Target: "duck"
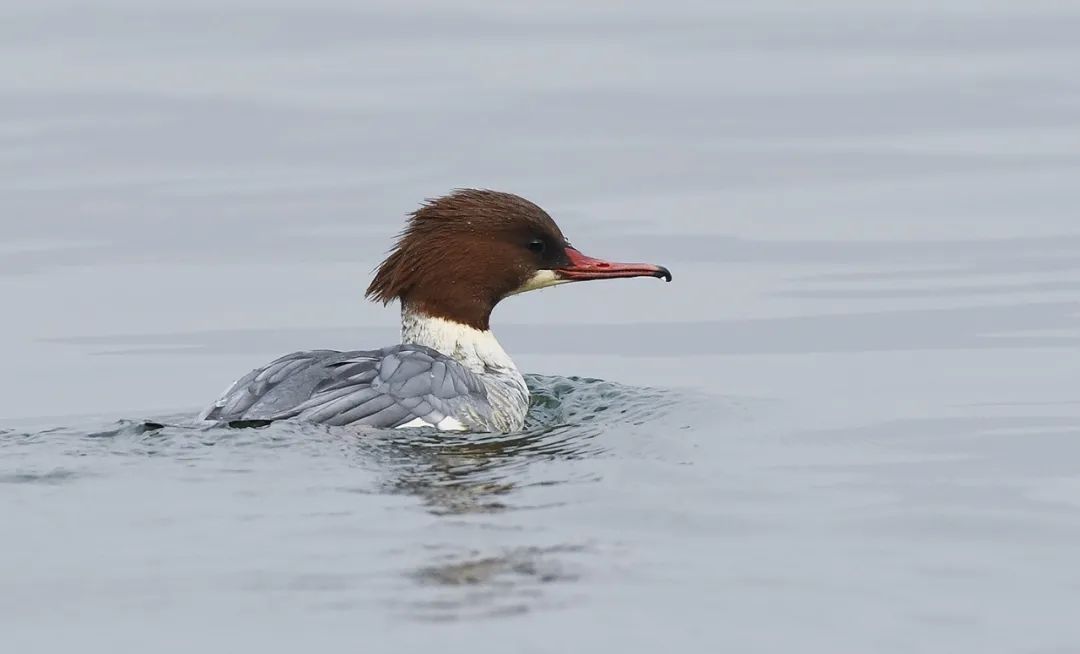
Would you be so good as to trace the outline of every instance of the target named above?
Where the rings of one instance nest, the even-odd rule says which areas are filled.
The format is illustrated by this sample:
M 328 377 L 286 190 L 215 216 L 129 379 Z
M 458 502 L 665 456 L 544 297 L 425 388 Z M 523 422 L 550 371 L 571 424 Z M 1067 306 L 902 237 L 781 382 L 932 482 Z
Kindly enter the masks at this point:
M 387 257 L 377 268 L 364 296 L 385 306 L 396 301 L 400 306 L 401 343 L 375 349 L 348 351 L 322 349 L 288 353 L 240 377 L 198 415 L 200 420 L 218 422 L 294 420 L 331 426 L 355 426 L 386 429 L 434 428 L 440 431 L 506 433 L 522 430 L 531 397 L 524 377 L 490 329 L 491 314 L 500 301 L 515 295 L 562 284 L 599 280 L 645 277 L 673 280 L 667 267 L 645 263 L 622 263 L 589 257 L 571 245 L 551 216 L 538 205 L 513 193 L 468 187 L 423 202 L 409 217 Z

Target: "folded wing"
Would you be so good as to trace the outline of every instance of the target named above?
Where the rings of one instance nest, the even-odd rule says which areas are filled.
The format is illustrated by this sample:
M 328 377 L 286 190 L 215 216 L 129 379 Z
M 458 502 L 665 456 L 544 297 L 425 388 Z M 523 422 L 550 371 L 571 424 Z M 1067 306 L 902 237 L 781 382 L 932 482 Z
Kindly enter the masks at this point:
M 213 404 L 200 415 L 201 419 L 226 421 L 295 419 L 327 425 L 360 425 L 389 428 L 410 424 L 446 425 L 448 420 L 463 428 L 479 426 L 490 409 L 485 388 L 474 374 L 454 360 L 427 347 L 416 345 L 399 345 L 378 350 L 345 352 L 322 350 L 294 353 L 280 358 L 238 380 Z

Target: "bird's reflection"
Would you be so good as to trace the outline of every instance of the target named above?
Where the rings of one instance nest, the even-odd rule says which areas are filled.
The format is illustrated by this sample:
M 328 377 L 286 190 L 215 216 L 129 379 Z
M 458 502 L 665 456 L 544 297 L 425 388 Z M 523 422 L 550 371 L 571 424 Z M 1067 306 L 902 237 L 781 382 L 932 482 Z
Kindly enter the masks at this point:
M 540 376 L 528 377 L 533 402 L 524 431 L 509 435 L 450 434 L 433 431 L 390 432 L 382 431 L 358 442 L 385 463 L 391 474 L 381 485 L 385 491 L 420 497 L 431 512 L 438 515 L 503 512 L 511 507 L 509 497 L 523 485 L 554 485 L 571 481 L 565 475 L 539 479 L 531 470 L 540 461 L 572 460 L 600 456 L 605 453 L 603 434 L 619 427 L 640 422 L 645 415 L 662 411 L 665 405 L 662 392 L 645 389 L 633 389 L 602 380 Z
M 391 442 L 381 442 L 380 456 L 392 472 L 382 485 L 383 491 L 413 495 L 421 498 L 432 513 L 439 515 L 498 512 L 509 508 L 505 498 L 522 484 L 526 465 L 543 460 L 569 459 L 600 455 L 603 451 L 596 441 L 596 434 L 563 426 L 506 436 L 449 436 L 442 434 L 411 434 L 407 440 L 400 437 Z M 565 479 L 547 479 L 528 482 L 532 484 L 560 484 Z
M 439 517 L 496 514 L 556 506 L 529 504 L 527 488 L 593 480 L 597 477 L 582 477 L 581 467 L 561 463 L 608 455 L 608 443 L 619 442 L 619 432 L 642 425 L 671 407 L 672 399 L 662 391 L 630 388 L 603 381 L 556 377 L 531 377 L 532 405 L 524 432 L 504 435 L 456 434 L 422 431 L 371 433 L 355 441 L 366 459 L 376 458 L 385 475 L 379 487 L 381 491 L 417 497 L 428 512 Z M 407 577 L 429 589 L 418 600 L 404 603 L 409 617 L 428 621 L 522 613 L 556 601 L 544 588 L 549 584 L 577 580 L 581 556 L 589 556 L 589 545 L 576 542 L 496 545 L 503 539 L 491 537 L 488 547 L 464 548 L 429 542 L 427 561 L 407 571 Z M 459 521 L 460 528 L 512 528 L 517 520 Z

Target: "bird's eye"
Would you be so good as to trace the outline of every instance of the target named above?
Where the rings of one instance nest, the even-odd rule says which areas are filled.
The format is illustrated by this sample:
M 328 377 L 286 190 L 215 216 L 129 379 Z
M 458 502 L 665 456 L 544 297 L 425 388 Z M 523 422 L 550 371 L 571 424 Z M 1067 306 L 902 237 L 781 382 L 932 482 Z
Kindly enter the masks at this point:
M 546 247 L 544 241 L 540 239 L 535 239 L 530 241 L 528 245 L 529 250 L 535 253 L 541 254 L 545 251 Z

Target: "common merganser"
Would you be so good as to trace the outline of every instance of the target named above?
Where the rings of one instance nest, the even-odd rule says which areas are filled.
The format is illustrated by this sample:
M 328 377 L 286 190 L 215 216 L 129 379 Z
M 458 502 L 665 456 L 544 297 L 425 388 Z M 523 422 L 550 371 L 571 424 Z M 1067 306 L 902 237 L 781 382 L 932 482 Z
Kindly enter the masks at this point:
M 463 189 L 427 202 L 412 214 L 388 257 L 381 263 L 365 296 L 386 305 L 397 299 L 401 308 L 401 344 L 368 351 L 315 350 L 291 353 L 255 370 L 233 383 L 218 400 L 199 414 L 200 419 L 218 421 L 278 420 L 291 419 L 329 425 L 359 425 L 378 428 L 433 427 L 445 431 L 509 432 L 522 429 L 529 404 L 529 392 L 523 376 L 491 332 L 488 318 L 497 303 L 510 295 L 574 281 L 649 276 L 671 281 L 671 273 L 662 266 L 640 263 L 616 263 L 588 257 L 572 247 L 550 216 L 539 206 L 517 195 L 489 190 Z

